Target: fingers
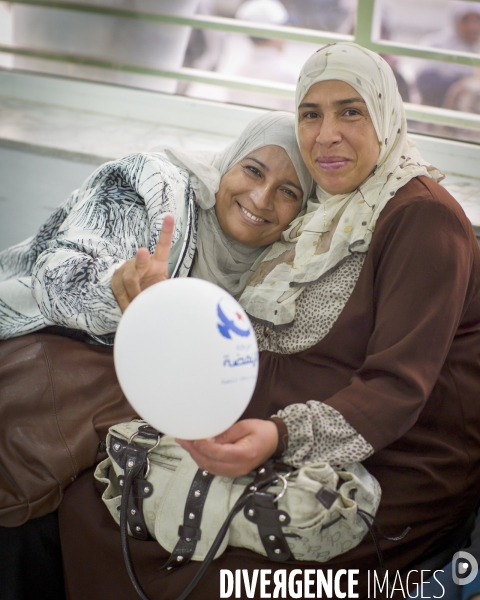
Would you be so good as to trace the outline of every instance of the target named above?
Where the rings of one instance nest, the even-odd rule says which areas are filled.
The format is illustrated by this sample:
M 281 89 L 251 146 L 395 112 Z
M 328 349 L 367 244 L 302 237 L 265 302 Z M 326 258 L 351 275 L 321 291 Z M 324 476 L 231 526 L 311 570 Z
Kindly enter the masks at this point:
M 148 268 L 150 261 L 151 256 L 147 248 L 139 248 L 135 256 L 135 267 L 140 273 L 144 270 Z
M 130 303 L 130 300 L 123 284 L 123 280 L 122 275 L 120 271 L 122 267 L 120 267 L 114 274 L 112 278 L 111 285 L 112 291 L 123 314 L 126 309 Z
M 159 239 L 153 255 L 150 254 L 147 248 L 138 248 L 135 258 L 126 261 L 114 274 L 111 283 L 112 291 L 123 313 L 131 302 L 141 291 L 154 284 L 169 278 L 168 271 L 168 260 L 173 236 L 174 224 L 174 217 L 168 213 L 165 217 Z
M 174 227 L 174 217 L 170 214 L 166 214 L 163 223 L 159 238 L 153 255 L 153 259 L 161 263 L 165 263 L 165 271 L 167 271 L 167 265 L 172 242 Z
M 124 312 L 133 299 L 142 291 L 141 283 L 142 275 L 148 268 L 150 261 L 150 256 L 149 251 L 145 248 L 138 249 L 136 257 L 127 261 L 114 272 L 111 283 L 112 290 L 122 312 Z
M 216 436 L 212 441 L 213 441 L 219 444 L 223 444 L 234 443 L 249 434 L 250 430 L 250 420 L 243 420 L 237 422 L 221 434 Z
M 193 441 L 177 440 L 191 455 L 200 468 L 205 469 L 214 474 L 232 477 L 236 477 L 247 473 L 261 464 L 271 456 L 277 447 L 278 439 L 277 428 L 273 422 L 255 419 L 250 419 L 237 423 L 224 433 L 213 441 L 207 440 L 199 440 Z
M 130 302 L 137 296 L 139 295 L 143 288 L 141 283 L 145 273 L 148 272 L 150 261 L 150 254 L 147 248 L 139 248 L 134 259 L 130 259 L 124 264 L 124 268 L 122 272 L 122 282 Z
M 204 447 L 200 450 L 201 444 L 197 441 L 193 441 L 177 440 L 184 449 L 188 451 L 193 459 L 201 469 L 204 469 L 213 474 L 231 477 L 236 477 L 242 474 L 250 472 L 251 468 L 245 467 L 237 461 L 232 462 L 224 455 L 216 459 L 212 457 L 208 449 Z M 208 444 L 214 444 L 214 442 L 202 441 Z
M 140 283 L 140 276 L 137 266 L 138 256 L 127 261 L 114 272 L 111 283 L 112 291 L 119 305 L 120 309 L 124 312 L 133 299 L 141 292 Z M 149 257 L 148 249 L 139 249 L 140 255 L 145 254 Z
M 225 432 L 211 440 L 177 440 L 181 445 L 191 453 L 206 460 L 221 461 L 230 462 L 236 458 L 243 456 L 248 450 L 248 442 L 245 438 L 249 435 L 250 431 L 244 424 L 245 422 L 237 422 Z

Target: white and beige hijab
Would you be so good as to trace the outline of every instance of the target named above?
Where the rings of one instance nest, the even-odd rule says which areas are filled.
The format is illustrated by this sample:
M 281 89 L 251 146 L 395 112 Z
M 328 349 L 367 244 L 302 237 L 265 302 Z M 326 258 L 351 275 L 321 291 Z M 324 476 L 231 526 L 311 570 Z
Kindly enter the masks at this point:
M 332 273 L 354 253 L 367 253 L 378 217 L 388 201 L 414 177 L 423 175 L 438 180 L 444 178 L 442 174 L 423 160 L 413 142 L 408 138 L 405 113 L 393 73 L 387 63 L 378 55 L 353 43 L 338 43 L 323 47 L 308 59 L 301 71 L 296 92 L 296 107 L 300 104 L 312 85 L 321 81 L 340 80 L 352 86 L 364 99 L 378 137 L 380 152 L 376 167 L 371 175 L 354 191 L 346 194 L 329 195 L 317 185 L 315 196 L 308 201 L 306 208 L 283 234 L 282 239 L 264 253 L 253 267 L 255 271 L 239 301 L 253 319 L 275 330 L 288 327 L 294 322 L 296 301 L 306 287 L 322 280 Z

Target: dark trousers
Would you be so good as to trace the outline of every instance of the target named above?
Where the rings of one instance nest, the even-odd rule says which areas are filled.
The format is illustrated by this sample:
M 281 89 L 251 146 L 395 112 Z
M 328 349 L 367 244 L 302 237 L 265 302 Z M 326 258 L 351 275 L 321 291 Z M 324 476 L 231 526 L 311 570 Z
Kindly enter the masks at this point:
M 59 538 L 57 512 L 38 518 L 32 519 L 20 526 L 11 528 L 0 527 L 0 600 L 65 600 L 64 584 L 60 542 Z

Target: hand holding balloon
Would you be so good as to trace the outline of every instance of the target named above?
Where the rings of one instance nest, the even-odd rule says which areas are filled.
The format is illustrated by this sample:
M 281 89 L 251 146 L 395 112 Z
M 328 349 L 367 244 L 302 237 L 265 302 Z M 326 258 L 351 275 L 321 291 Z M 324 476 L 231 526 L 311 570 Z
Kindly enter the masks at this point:
M 140 292 L 154 284 L 168 279 L 168 261 L 174 229 L 174 217 L 168 213 L 164 218 L 162 229 L 154 252 L 151 256 L 147 248 L 139 248 L 135 257 L 127 261 L 115 271 L 111 283 L 112 291 L 123 313 L 131 302 Z
M 256 419 L 246 419 L 236 423 L 226 431 L 212 440 L 199 440 L 195 441 L 177 440 L 180 445 L 188 451 L 200 468 L 208 471 L 213 474 L 235 478 L 246 474 L 266 461 L 275 452 L 278 442 L 278 431 L 276 426 L 272 421 Z

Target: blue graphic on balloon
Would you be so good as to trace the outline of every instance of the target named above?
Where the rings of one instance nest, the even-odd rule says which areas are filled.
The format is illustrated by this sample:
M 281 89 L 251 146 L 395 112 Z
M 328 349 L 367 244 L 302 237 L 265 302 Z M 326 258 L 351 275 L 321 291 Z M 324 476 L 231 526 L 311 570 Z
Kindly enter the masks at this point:
M 228 339 L 232 339 L 230 334 L 232 332 L 237 335 L 243 337 L 248 337 L 251 332 L 250 325 L 247 319 L 237 310 L 233 311 L 229 318 L 222 309 L 220 300 L 217 306 L 217 314 L 221 322 L 217 324 L 218 329 L 222 336 Z

